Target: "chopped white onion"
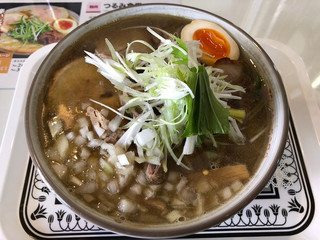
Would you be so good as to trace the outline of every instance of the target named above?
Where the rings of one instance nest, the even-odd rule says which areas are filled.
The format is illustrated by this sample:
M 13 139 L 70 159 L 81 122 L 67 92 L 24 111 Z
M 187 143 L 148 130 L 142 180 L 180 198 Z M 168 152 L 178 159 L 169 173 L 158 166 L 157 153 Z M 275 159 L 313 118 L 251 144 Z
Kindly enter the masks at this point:
M 90 131 L 86 133 L 86 138 L 90 141 L 94 139 L 94 133 L 91 131 Z
M 74 140 L 75 144 L 78 146 L 84 145 L 86 143 L 86 139 L 79 135 L 80 136 L 77 136 Z
M 240 130 L 236 121 L 236 120 L 230 117 L 229 116 L 229 120 L 231 124 L 230 127 L 230 134 L 232 138 L 234 138 L 235 141 L 239 143 L 244 143 L 245 141 L 245 137 Z
M 117 169 L 125 168 L 121 165 L 118 161 L 116 162 L 114 163 L 116 164 L 114 164 Z
M 93 125 L 95 131 L 100 138 L 104 133 L 105 131 L 106 130 L 97 125 Z
M 67 170 L 68 169 L 66 165 L 60 164 L 53 164 L 52 167 L 58 176 L 60 178 L 61 178 L 66 174 Z
M 131 176 L 129 175 L 119 175 L 118 178 L 120 189 L 122 189 L 130 182 L 128 181 Z
M 118 160 L 121 165 L 122 166 L 126 166 L 130 164 L 127 158 L 126 154 L 122 154 L 117 156 Z
M 114 171 L 112 166 L 106 161 L 102 158 L 100 158 L 99 161 L 100 166 L 106 173 L 110 175 L 111 173 L 112 175 Z
M 183 216 L 182 215 L 178 210 L 174 210 L 170 212 L 166 215 L 166 217 L 168 220 L 168 221 L 172 223 L 178 221 L 179 218 Z
M 152 185 L 153 184 L 149 185 L 149 188 L 153 190 L 154 191 L 159 191 L 157 190 L 161 189 L 161 185 L 156 185 L 158 184 Z
M 116 155 L 124 154 L 127 152 L 120 146 L 115 146 L 115 151 Z
M 78 119 L 77 120 L 77 121 L 79 125 L 80 129 L 81 128 L 88 126 L 89 126 L 89 123 L 87 119 L 88 118 L 82 117 Z
M 82 173 L 80 172 L 85 171 L 86 167 L 86 163 L 87 165 L 86 161 L 82 160 L 75 162 L 72 166 L 74 173 L 77 174 Z
M 129 161 L 129 162 L 133 163 L 135 157 L 135 153 L 133 151 L 129 151 L 125 153 L 127 158 Z
M 153 156 L 154 154 L 153 155 L 153 150 L 146 150 L 145 153 L 146 156 L 149 157 Z
M 100 172 L 98 172 L 98 177 L 102 182 L 106 183 L 110 178 L 110 176 L 104 172 L 102 171 Z
M 81 186 L 83 183 L 80 179 L 73 175 L 69 177 L 71 178 L 69 179 L 70 181 L 71 182 L 75 184 L 77 186 Z
M 58 138 L 56 143 L 57 149 L 61 157 L 61 158 L 65 158 L 67 154 L 69 147 L 69 142 L 67 138 L 64 134 L 61 134 Z
M 243 184 L 240 180 L 237 180 L 233 182 L 230 186 L 230 188 L 231 188 L 233 192 L 237 192 L 242 188 L 243 188 L 244 185 Z
M 99 152 L 101 156 L 105 156 L 108 157 L 109 156 L 108 152 L 100 148 L 100 151 Z
M 187 137 L 184 145 L 183 152 L 184 155 L 189 155 L 193 154 L 196 141 L 197 137 L 196 134 L 195 136 Z
M 146 147 L 150 149 L 151 148 L 154 146 L 154 141 L 149 141 L 146 145 Z
M 53 161 L 54 161 L 58 162 L 63 163 L 65 159 L 63 159 L 61 158 L 59 153 L 56 147 L 54 146 L 52 147 L 48 147 L 50 148 L 46 149 L 46 152 L 45 152 L 48 157 L 49 158 Z
M 93 125 L 94 130 L 95 130 L 99 137 L 100 137 L 104 134 L 105 130 L 101 127 L 97 125 Z
M 112 194 L 115 194 L 119 192 L 120 191 L 118 183 L 116 179 L 114 179 L 110 181 L 107 186 L 107 190 Z
M 130 189 L 131 192 L 136 195 L 140 195 L 142 191 L 142 188 L 140 184 L 135 184 L 131 186 Z
M 142 147 L 137 146 L 137 151 L 138 155 L 140 158 L 144 158 L 144 154 L 143 149 Z
M 87 194 L 90 193 L 94 193 L 98 188 L 98 187 L 97 183 L 92 181 L 92 182 L 83 183 L 83 184 L 76 189 L 77 194 L 78 193 L 83 193 L 81 194 L 85 193 Z
M 53 119 L 48 122 L 48 125 L 52 138 L 54 138 L 63 131 L 63 125 L 61 119 L 60 119 L 56 117 L 53 118 Z
M 188 179 L 186 177 L 182 177 L 176 187 L 177 191 L 178 192 L 179 192 L 187 185 Z
M 85 127 L 82 127 L 79 131 L 82 137 L 85 138 L 87 137 L 87 133 L 89 132 L 88 126 L 83 126 Z
M 121 199 L 119 202 L 118 207 L 119 211 L 123 212 L 124 213 L 131 213 L 135 212 L 137 208 L 136 203 L 135 203 L 132 201 L 128 199 Z
M 90 203 L 95 200 L 95 197 L 93 195 L 89 194 L 82 194 L 83 199 L 87 202 Z
M 90 155 L 90 151 L 86 148 L 82 148 L 81 150 L 80 157 L 83 159 L 88 159 Z
M 200 197 L 196 199 L 194 203 L 196 209 L 195 214 L 197 216 L 198 216 L 202 215 L 205 211 L 205 201 L 203 200 L 206 200 L 202 197 Z
M 135 157 L 134 160 L 135 161 L 140 164 L 144 162 L 148 162 L 147 161 L 144 157 Z
M 114 165 L 119 162 L 118 161 L 118 160 L 116 155 L 111 156 L 111 154 L 108 159 L 108 162 Z
M 174 185 L 168 182 L 166 184 L 165 182 L 164 188 L 165 190 L 169 192 L 169 191 L 173 191 L 174 189 Z
M 136 178 L 136 182 L 142 185 L 146 185 L 147 183 L 145 176 L 145 174 L 141 169 Z
M 103 142 L 105 143 L 101 144 L 101 149 L 106 150 L 107 150 L 110 156 L 116 156 L 115 147 L 114 145 L 107 143 Z
M 186 203 L 179 199 L 175 197 L 175 199 L 174 197 L 172 201 L 171 199 L 171 206 L 173 206 L 173 208 L 178 209 L 182 209 L 186 207 Z
M 155 165 L 160 165 L 161 164 L 160 161 L 161 160 L 160 157 L 152 155 L 152 156 L 147 157 L 147 162 Z
M 97 175 L 95 170 L 91 168 L 92 169 L 89 169 L 86 175 L 87 179 L 87 181 L 96 181 Z
M 230 187 L 226 187 L 224 188 L 218 192 L 219 197 L 223 199 L 223 200 L 227 200 L 233 196 L 231 195 L 233 195 Z
M 141 146 L 145 146 L 150 142 L 152 142 L 152 143 L 151 147 L 153 144 L 153 141 L 157 135 L 155 131 L 151 129 L 147 128 L 148 129 L 143 129 L 141 132 L 137 133 L 136 137 L 135 138 L 136 142 Z
M 117 169 L 118 175 L 130 176 L 130 177 L 134 175 L 135 175 L 134 172 L 134 167 L 135 166 L 131 165 L 129 166 L 128 166 Z
M 104 142 L 103 140 L 99 139 L 92 139 L 92 140 L 88 142 L 88 147 L 93 148 L 100 147 Z
M 72 132 L 68 132 L 70 133 L 66 134 L 66 137 L 69 138 L 67 139 L 71 141 L 75 138 L 75 134 Z
M 163 156 L 163 152 L 161 151 L 159 147 L 157 147 L 153 149 L 153 153 L 155 156 L 159 156 L 161 159 Z
M 144 191 L 144 195 L 145 199 L 149 199 L 154 197 L 156 193 L 153 189 L 149 188 L 145 188 Z
M 89 108 L 90 104 L 88 103 L 82 103 L 82 107 L 81 105 L 82 110 L 86 110 L 88 106 Z
M 118 115 L 116 116 L 110 121 L 108 126 L 111 131 L 114 132 L 118 129 L 122 121 L 122 118 Z
M 108 110 L 104 108 L 100 110 L 101 113 L 106 119 L 109 113 L 109 110 Z
M 151 112 L 149 111 L 139 117 L 132 125 L 121 137 L 117 142 L 116 145 L 121 146 L 126 150 L 131 144 L 133 140 L 136 135 L 140 130 L 144 123 L 146 119 L 150 116 Z

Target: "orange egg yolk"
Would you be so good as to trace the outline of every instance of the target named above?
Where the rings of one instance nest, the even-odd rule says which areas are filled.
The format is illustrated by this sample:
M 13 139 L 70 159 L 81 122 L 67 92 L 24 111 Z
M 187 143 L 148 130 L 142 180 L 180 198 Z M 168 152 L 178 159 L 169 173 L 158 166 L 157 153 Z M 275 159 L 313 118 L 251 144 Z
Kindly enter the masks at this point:
M 193 33 L 193 40 L 197 40 L 201 42 L 202 46 L 200 46 L 200 49 L 210 55 L 216 60 L 226 57 L 228 57 L 230 52 L 230 45 L 226 38 L 220 33 L 219 32 L 212 29 L 199 29 Z
M 58 22 L 60 29 L 65 30 L 66 30 L 72 27 L 73 25 L 74 24 L 70 21 L 62 20 Z

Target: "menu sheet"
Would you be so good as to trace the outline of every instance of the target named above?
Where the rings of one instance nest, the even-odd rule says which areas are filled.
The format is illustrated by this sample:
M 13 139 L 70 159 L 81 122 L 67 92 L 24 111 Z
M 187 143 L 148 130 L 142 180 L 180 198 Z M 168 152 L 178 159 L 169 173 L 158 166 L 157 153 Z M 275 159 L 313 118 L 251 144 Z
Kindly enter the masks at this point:
M 25 61 L 31 54 L 40 48 L 48 44 L 59 41 L 77 27 L 83 23 L 101 14 L 114 10 L 149 3 L 155 3 L 160 1 L 144 0 L 107 0 L 103 1 L 46 1 L 42 2 L 36 1 L 27 1 L 0 3 L 0 88 L 15 88 L 19 72 Z M 179 0 L 166 0 L 161 3 L 179 3 Z

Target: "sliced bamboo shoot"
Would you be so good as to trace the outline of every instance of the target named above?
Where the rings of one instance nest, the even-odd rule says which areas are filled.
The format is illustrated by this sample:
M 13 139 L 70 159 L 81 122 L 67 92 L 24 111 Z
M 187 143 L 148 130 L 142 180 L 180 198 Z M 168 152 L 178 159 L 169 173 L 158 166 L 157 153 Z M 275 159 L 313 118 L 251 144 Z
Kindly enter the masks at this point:
M 198 191 L 197 187 L 202 186 L 201 182 L 203 181 L 211 183 L 212 182 L 216 182 L 220 185 L 224 185 L 225 186 L 237 180 L 242 181 L 243 181 L 247 180 L 250 176 L 250 175 L 247 169 L 246 165 L 242 164 L 238 164 L 240 165 L 228 166 L 216 169 L 210 170 L 205 171 L 206 174 L 203 174 L 203 172 L 198 172 L 189 174 L 187 177 L 190 181 L 189 180 L 190 185 L 196 189 L 196 191 Z M 190 180 L 193 179 L 192 181 Z

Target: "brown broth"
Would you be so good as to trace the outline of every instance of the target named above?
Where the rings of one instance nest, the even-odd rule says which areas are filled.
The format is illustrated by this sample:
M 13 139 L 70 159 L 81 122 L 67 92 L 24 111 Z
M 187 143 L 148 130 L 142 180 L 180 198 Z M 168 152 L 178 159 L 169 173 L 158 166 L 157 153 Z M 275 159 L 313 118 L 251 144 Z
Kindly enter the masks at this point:
M 78 146 L 75 140 L 71 140 L 67 151 L 68 155 L 65 159 L 61 159 L 54 149 L 58 137 L 52 140 L 46 123 L 54 117 L 61 119 L 64 127 L 63 134 L 71 132 L 79 134 L 80 127 L 77 120 L 87 118 L 83 104 L 89 104 L 100 111 L 101 107 L 89 102 L 90 97 L 113 108 L 120 106 L 117 93 L 107 79 L 98 73 L 95 67 L 84 62 L 84 50 L 108 53 L 104 40 L 107 36 L 118 51 L 123 50 L 128 42 L 137 39 L 144 39 L 155 45 L 158 43 L 153 39 L 147 36 L 145 29 L 129 27 L 149 25 L 158 27 L 178 35 L 182 27 L 191 20 L 180 18 L 154 15 L 134 17 L 117 22 L 91 32 L 77 43 L 79 47 L 72 52 L 72 56 L 64 61 L 53 76 L 47 95 L 43 114 L 44 134 L 46 141 L 48 161 L 54 166 L 66 166 L 67 170 L 61 175 L 61 179 L 68 188 L 94 209 L 114 217 L 116 221 L 129 221 L 150 224 L 157 224 L 186 221 L 213 210 L 234 196 L 247 182 L 249 178 L 245 176 L 228 183 L 222 179 L 215 179 L 210 174 L 206 175 L 207 171 L 219 171 L 228 166 L 245 166 L 251 176 L 259 165 L 263 155 L 269 135 L 269 121 L 271 112 L 267 107 L 268 97 L 267 88 L 263 85 L 258 99 L 253 100 L 255 92 L 254 88 L 258 75 L 247 59 L 240 59 L 245 62 L 248 75 L 243 77 L 249 81 L 247 92 L 244 98 L 246 103 L 242 107 L 249 113 L 260 106 L 258 113 L 251 119 L 246 119 L 240 127 L 247 139 L 253 138 L 262 128 L 266 128 L 265 133 L 251 143 L 247 141 L 243 146 L 232 143 L 226 136 L 216 137 L 219 148 L 214 148 L 211 143 L 204 142 L 193 155 L 185 157 L 184 161 L 193 171 L 188 171 L 178 166 L 170 158 L 168 163 L 169 171 L 165 182 L 159 185 L 151 185 L 144 182 L 142 177 L 143 167 L 134 162 L 134 170 L 119 193 L 110 194 L 110 188 L 109 183 L 115 179 L 114 175 L 107 176 L 99 164 L 101 153 L 99 148 L 91 149 L 84 145 Z M 119 201 L 125 199 L 135 206 L 136 210 L 126 213 L 119 211 Z M 187 178 L 194 173 L 202 174 L 203 182 Z M 82 149 L 90 150 L 90 156 L 84 160 L 81 160 Z M 84 186 L 88 183 L 93 183 L 91 190 L 81 191 L 79 185 Z M 188 180 L 181 191 L 177 191 L 178 186 L 182 186 L 185 179 Z M 74 168 L 75 164 L 83 164 L 83 168 Z M 111 114 L 107 117 L 111 119 L 115 116 Z M 92 132 L 92 125 L 88 128 Z

